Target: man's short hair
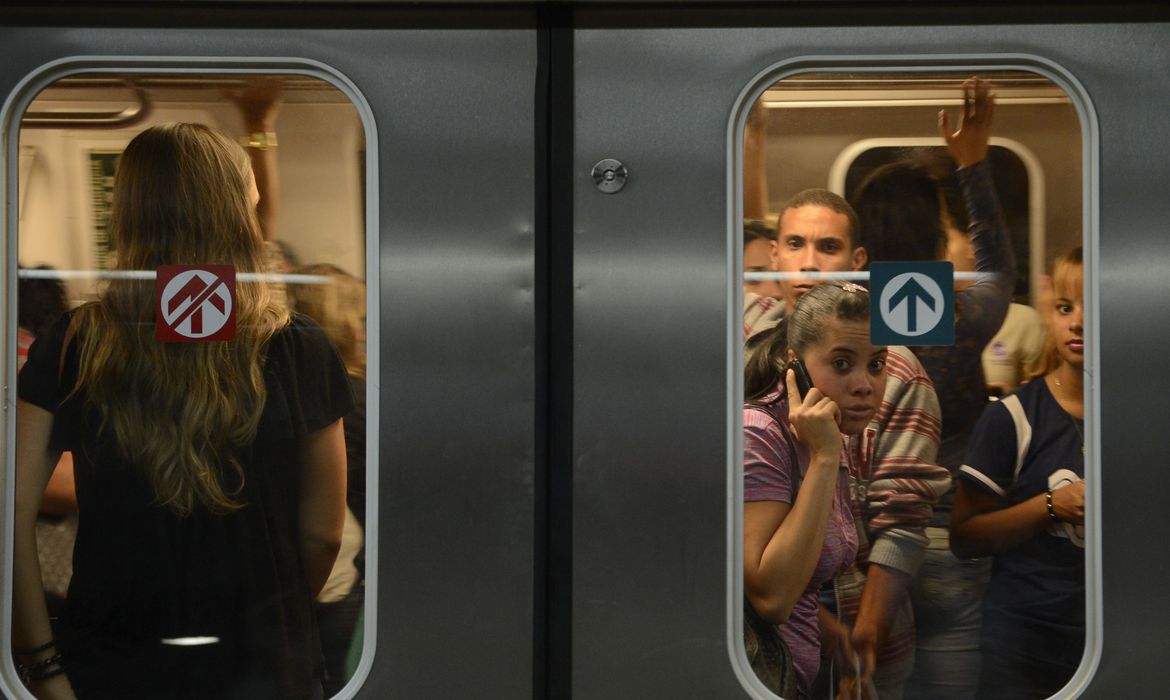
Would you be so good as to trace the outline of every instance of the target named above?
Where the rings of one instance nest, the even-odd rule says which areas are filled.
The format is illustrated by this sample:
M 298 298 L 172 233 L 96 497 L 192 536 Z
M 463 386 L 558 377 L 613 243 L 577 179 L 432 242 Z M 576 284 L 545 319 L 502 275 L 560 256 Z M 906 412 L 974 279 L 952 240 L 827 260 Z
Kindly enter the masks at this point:
M 765 222 L 757 219 L 745 219 L 743 225 L 743 240 L 745 248 L 751 243 L 756 240 L 763 240 L 769 242 L 773 242 L 777 240 L 777 231 Z
M 855 248 L 860 245 L 860 230 L 859 219 L 853 207 L 841 196 L 829 190 L 821 188 L 810 188 L 797 193 L 783 204 L 780 210 L 778 221 L 782 219 L 787 210 L 808 206 L 818 206 L 827 208 L 837 213 L 845 215 L 848 221 L 848 231 L 850 238 L 850 249 Z

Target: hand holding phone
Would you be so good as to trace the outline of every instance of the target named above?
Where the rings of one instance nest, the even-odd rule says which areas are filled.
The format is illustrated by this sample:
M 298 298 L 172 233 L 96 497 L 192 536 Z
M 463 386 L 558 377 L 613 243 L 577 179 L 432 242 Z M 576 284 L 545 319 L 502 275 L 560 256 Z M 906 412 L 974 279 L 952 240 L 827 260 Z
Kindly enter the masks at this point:
M 821 452 L 833 455 L 832 466 L 836 468 L 841 446 L 841 436 L 839 431 L 841 416 L 839 408 L 828 396 L 818 394 L 816 400 L 810 402 L 807 397 L 813 386 L 809 373 L 800 360 L 793 358 L 788 364 L 785 372 L 789 407 L 789 420 L 797 440 L 802 443 L 814 453 Z M 799 392 L 800 398 L 795 397 Z
M 812 387 L 812 382 L 807 370 L 799 358 L 794 358 L 789 363 L 789 369 L 793 370 L 799 393 L 802 400 L 806 397 L 809 391 Z

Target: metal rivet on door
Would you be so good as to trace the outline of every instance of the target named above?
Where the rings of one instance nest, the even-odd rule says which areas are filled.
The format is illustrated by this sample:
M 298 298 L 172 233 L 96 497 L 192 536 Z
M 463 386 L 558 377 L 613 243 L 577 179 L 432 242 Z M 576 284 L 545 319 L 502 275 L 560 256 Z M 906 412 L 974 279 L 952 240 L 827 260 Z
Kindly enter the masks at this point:
M 625 166 L 620 161 L 606 158 L 593 165 L 592 176 L 596 188 L 602 193 L 611 194 L 619 192 L 624 186 L 628 177 L 628 172 Z

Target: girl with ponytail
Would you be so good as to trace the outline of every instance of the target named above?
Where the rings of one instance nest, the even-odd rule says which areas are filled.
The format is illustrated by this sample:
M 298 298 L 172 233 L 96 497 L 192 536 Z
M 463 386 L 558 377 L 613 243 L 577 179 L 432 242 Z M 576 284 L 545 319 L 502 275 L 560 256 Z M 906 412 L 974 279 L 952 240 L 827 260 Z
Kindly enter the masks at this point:
M 797 697 L 809 697 L 819 668 L 820 646 L 817 593 L 823 583 L 853 564 L 859 543 L 852 515 L 850 475 L 842 436 L 862 433 L 880 406 L 886 382 L 886 347 L 871 345 L 869 324 L 870 298 L 865 288 L 852 283 L 824 282 L 803 294 L 784 323 L 753 338 L 745 367 L 744 448 L 744 583 L 747 620 L 755 618 L 771 624 L 791 659 Z M 791 697 L 778 679 L 788 674 L 752 661 L 757 674 L 776 693 Z M 868 650 L 858 650 L 861 676 L 852 677 L 853 663 L 842 681 L 866 683 L 874 670 Z M 798 360 L 805 368 L 812 385 L 802 394 L 794 366 Z

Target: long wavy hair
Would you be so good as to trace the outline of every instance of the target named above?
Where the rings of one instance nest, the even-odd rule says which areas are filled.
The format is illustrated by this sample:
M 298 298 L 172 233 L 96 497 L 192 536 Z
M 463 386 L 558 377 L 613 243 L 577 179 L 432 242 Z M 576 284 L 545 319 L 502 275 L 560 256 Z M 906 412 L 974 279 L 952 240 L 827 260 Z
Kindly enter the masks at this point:
M 159 505 L 185 517 L 200 507 L 217 514 L 243 507 L 238 498 L 245 479 L 240 457 L 254 438 L 267 395 L 262 370 L 263 351 L 270 337 L 289 322 L 289 310 L 271 301 L 267 283 L 241 281 L 236 288 L 237 338 L 226 342 L 163 343 L 155 338 L 155 281 L 116 278 L 108 283 L 98 300 L 78 308 L 67 332 L 66 343 L 77 342 L 80 368 L 73 394 L 81 393 L 101 416 L 100 431 L 107 431 L 127 460 L 145 473 Z M 249 159 L 238 143 L 204 125 L 171 123 L 152 127 L 131 140 L 117 166 L 109 227 L 118 271 L 153 270 L 164 264 L 231 264 L 240 272 L 262 272 L 262 244 L 258 221 L 249 196 L 252 175 Z

